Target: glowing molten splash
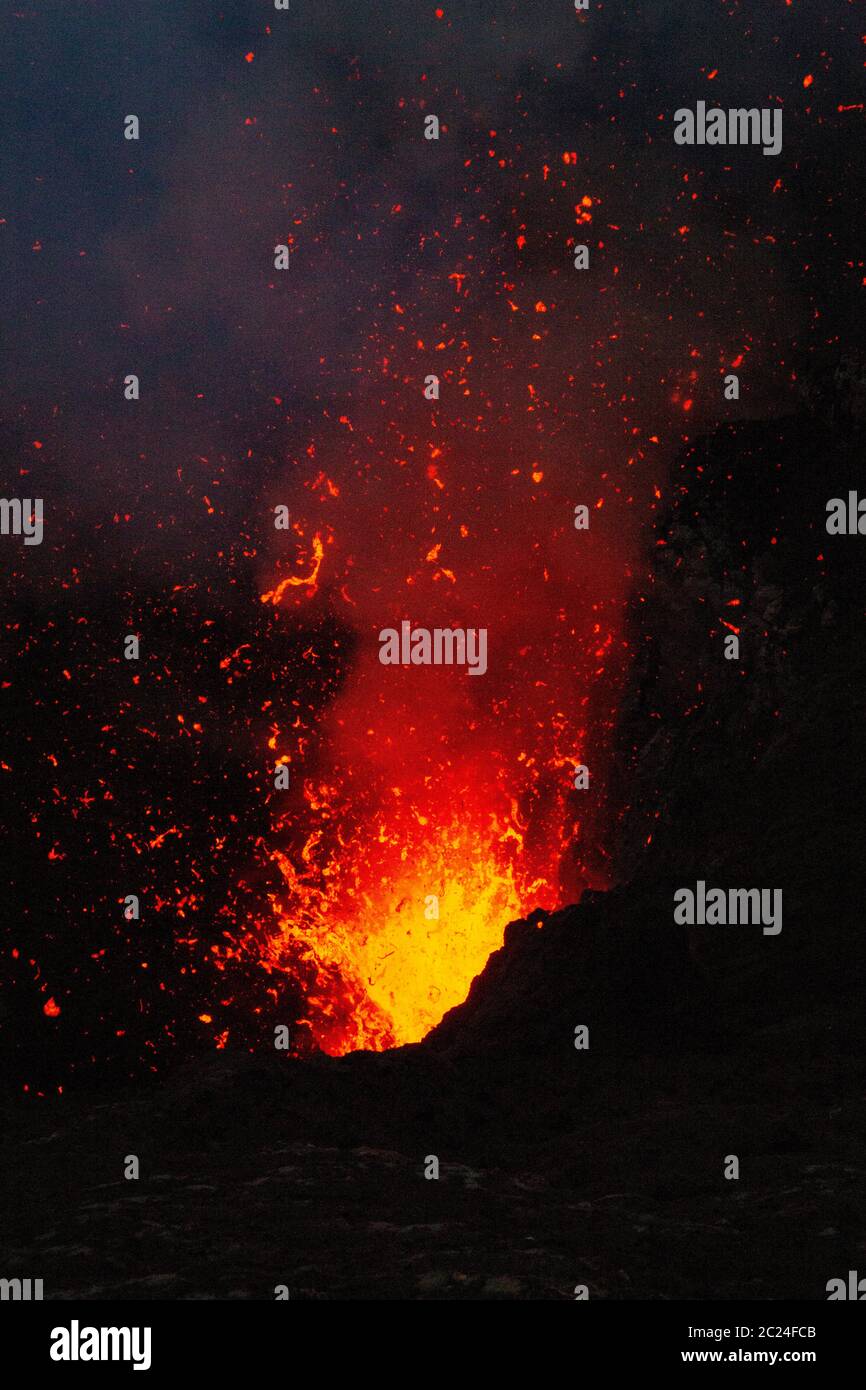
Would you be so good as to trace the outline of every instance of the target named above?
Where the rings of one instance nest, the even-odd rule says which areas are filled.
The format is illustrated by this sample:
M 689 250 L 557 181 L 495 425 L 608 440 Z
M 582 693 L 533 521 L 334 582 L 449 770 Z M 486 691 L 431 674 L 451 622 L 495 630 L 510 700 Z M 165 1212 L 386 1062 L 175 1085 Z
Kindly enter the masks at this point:
M 339 672 L 323 700 L 288 682 L 286 704 L 274 701 L 271 748 L 275 764 L 290 768 L 290 786 L 272 796 L 273 828 L 262 851 L 278 869 L 282 887 L 271 895 L 274 925 L 261 924 L 242 944 L 273 977 L 273 999 L 281 1000 L 287 981 L 304 1000 L 304 1017 L 319 1048 L 334 1054 L 417 1042 L 466 995 L 513 919 L 572 900 L 590 880 L 578 860 L 579 815 L 589 809 L 587 795 L 573 790 L 573 769 L 583 760 L 590 689 L 598 685 L 614 641 L 609 609 L 592 599 L 589 589 L 610 584 L 604 558 L 575 578 L 570 513 L 559 497 L 538 544 L 503 548 L 501 539 L 512 510 L 466 539 L 462 524 L 440 541 L 438 523 L 422 536 L 409 525 L 393 528 L 381 545 L 350 551 L 339 535 L 356 536 L 364 529 L 337 488 L 331 488 L 323 501 L 342 526 L 292 530 L 298 544 L 290 576 L 262 586 L 260 597 L 286 620 L 303 609 L 301 632 L 318 623 L 302 657 L 315 665 L 328 650 L 338 653 Z M 407 619 L 417 626 L 489 627 L 489 670 L 478 678 L 455 666 L 383 666 L 379 661 L 379 630 Z M 415 474 L 410 487 L 429 486 L 428 476 Z M 598 728 L 593 733 L 594 758 L 600 758 Z
M 376 1049 L 420 1040 L 448 1009 L 464 1000 L 471 982 L 502 942 L 504 926 L 533 905 L 553 906 L 557 893 L 553 874 L 532 876 L 523 861 L 523 833 L 515 814 L 497 816 L 472 804 L 468 793 L 425 814 L 405 804 L 399 788 L 391 789 L 390 804 L 364 832 L 362 823 L 345 834 L 350 817 L 343 803 L 337 853 L 330 853 L 326 828 L 338 796 L 334 788 L 320 787 L 307 794 L 323 819 L 296 857 L 273 851 L 286 885 L 286 896 L 273 900 L 279 929 L 266 940 L 265 964 L 307 976 L 312 981 L 306 997 L 309 1021 L 319 1046 L 333 1054 L 361 1047 Z

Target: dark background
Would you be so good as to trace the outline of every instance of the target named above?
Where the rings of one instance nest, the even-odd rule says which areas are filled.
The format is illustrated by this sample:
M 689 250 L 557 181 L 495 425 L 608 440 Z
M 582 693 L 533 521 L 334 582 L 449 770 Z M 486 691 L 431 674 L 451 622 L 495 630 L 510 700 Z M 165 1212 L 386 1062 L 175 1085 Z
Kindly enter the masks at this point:
M 580 1278 L 606 1297 L 823 1297 L 824 1281 L 863 1264 L 861 942 L 862 751 L 853 694 L 862 673 L 862 542 L 825 536 L 824 503 L 860 483 L 863 453 L 863 43 L 854 5 L 829 2 L 605 4 L 578 18 L 567 3 L 499 5 L 433 6 L 108 5 L 2 7 L 2 449 L 4 495 L 45 498 L 44 544 L 2 538 L 0 1038 L 11 1096 L 24 1103 L 5 1161 L 6 1271 L 43 1269 L 69 1297 L 265 1296 L 283 1278 L 303 1297 L 565 1297 Z M 595 727 L 606 732 L 593 846 L 616 888 L 545 924 L 515 927 L 471 996 L 420 1049 L 334 1061 L 273 1058 L 270 978 L 249 958 L 216 968 L 213 948 L 266 927 L 271 845 L 267 700 L 315 719 L 342 688 L 360 638 L 327 592 L 307 610 L 284 613 L 258 601 L 282 566 L 271 522 L 275 501 L 311 516 L 323 467 L 344 495 L 338 578 L 352 556 L 367 581 L 389 583 L 404 558 L 375 532 L 379 496 L 408 535 L 427 502 L 393 483 L 394 455 L 427 428 L 418 384 L 443 362 L 440 429 L 478 495 L 479 563 L 495 548 L 502 591 L 524 545 L 559 525 L 564 497 L 603 496 L 589 597 L 615 614 L 622 671 L 605 691 Z M 720 882 L 784 886 L 786 918 L 779 940 L 669 934 L 672 887 L 714 874 Z M 783 153 L 674 146 L 672 112 L 697 101 L 784 108 Z M 127 1186 L 97 1211 L 95 1185 L 118 1186 L 118 1144 L 170 1174 L 144 1225 Z M 496 490 L 503 465 L 532 456 L 549 472 L 534 518 Z M 599 1040 L 586 1077 L 574 1077 L 573 1025 L 590 1017 Z M 735 610 L 744 638 L 741 664 L 721 661 L 722 623 Z M 589 288 L 575 289 L 568 238 L 591 245 Z M 751 1161 L 737 1195 L 717 1178 L 728 1151 Z M 279 981 L 281 1019 L 303 1014 L 302 982 Z M 441 1187 L 420 1181 L 425 1153 L 453 1164 Z M 218 1056 L 203 1011 L 231 1029 L 231 1053 Z M 741 401 L 724 402 L 721 378 L 740 357 Z M 127 891 L 148 903 L 141 926 L 122 921 Z M 125 633 L 143 633 L 141 662 L 121 659 Z M 273 272 L 273 246 L 291 244 L 291 273 Z M 447 126 L 437 144 L 420 135 L 430 110 Z M 141 376 L 141 402 L 122 400 L 126 373 Z M 138 144 L 121 139 L 128 112 L 143 122 Z M 526 414 L 526 377 L 538 390 L 538 413 Z

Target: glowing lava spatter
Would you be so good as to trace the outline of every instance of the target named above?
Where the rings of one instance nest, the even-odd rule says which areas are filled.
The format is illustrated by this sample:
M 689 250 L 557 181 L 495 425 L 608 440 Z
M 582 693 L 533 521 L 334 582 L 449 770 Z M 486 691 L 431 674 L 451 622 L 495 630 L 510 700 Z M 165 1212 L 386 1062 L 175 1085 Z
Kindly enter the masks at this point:
M 497 789 L 473 781 L 471 767 L 446 768 L 431 786 L 388 787 L 380 799 L 369 791 L 355 801 L 349 788 L 304 784 L 307 807 L 316 825 L 297 854 L 273 851 L 285 881 L 285 892 L 273 901 L 279 930 L 268 938 L 264 961 L 273 968 L 312 967 L 314 983 L 307 996 L 309 1019 L 320 1047 L 335 1053 L 359 1047 L 379 1048 L 420 1040 L 448 1009 L 462 1001 L 474 976 L 501 942 L 505 924 L 533 905 L 553 906 L 557 898 L 557 853 L 528 855 L 520 814 Z
M 614 638 L 593 616 L 591 604 L 576 618 L 585 594 L 576 586 L 568 604 L 544 583 L 560 547 L 572 544 L 562 524 L 537 556 L 488 567 L 478 544 L 455 585 L 439 581 L 440 545 L 404 538 L 420 567 L 417 583 L 410 584 L 413 613 L 446 615 L 452 626 L 491 613 L 491 670 L 475 680 L 456 667 L 382 667 L 373 611 L 389 622 L 404 601 L 398 592 L 385 600 L 371 557 L 370 582 L 341 556 L 339 524 L 330 533 L 320 526 L 309 544 L 299 531 L 298 573 L 308 580 L 267 589 L 263 598 L 295 613 L 320 605 L 325 614 L 348 609 L 356 638 L 333 699 L 313 715 L 296 715 L 275 729 L 270 744 L 276 760 L 291 769 L 291 789 L 274 797 L 273 841 L 265 849 L 279 870 L 283 887 L 271 896 L 275 925 L 256 936 L 260 965 L 302 985 L 307 1018 L 317 1045 L 332 1053 L 418 1042 L 465 994 L 493 951 L 501 946 L 506 924 L 537 907 L 551 909 L 573 898 L 590 881 L 576 854 L 586 804 L 571 780 L 585 744 L 589 685 L 602 675 Z M 545 601 L 528 599 L 541 589 Z

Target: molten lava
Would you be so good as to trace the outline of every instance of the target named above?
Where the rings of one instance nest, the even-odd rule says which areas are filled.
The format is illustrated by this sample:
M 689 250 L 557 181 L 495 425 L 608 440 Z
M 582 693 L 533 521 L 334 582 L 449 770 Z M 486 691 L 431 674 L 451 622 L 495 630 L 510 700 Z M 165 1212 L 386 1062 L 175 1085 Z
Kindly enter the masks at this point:
M 290 788 L 273 796 L 273 834 L 264 851 L 279 870 L 282 887 L 270 897 L 276 926 L 255 935 L 259 963 L 278 980 L 281 975 L 301 986 L 311 1033 L 322 1050 L 336 1054 L 359 1048 L 378 1049 L 418 1041 L 454 1006 L 461 1003 L 512 919 L 573 899 L 591 878 L 578 858 L 579 822 L 587 816 L 588 793 L 573 790 L 574 768 L 583 761 L 589 686 L 602 675 L 614 640 L 577 584 L 567 604 L 547 581 L 560 549 L 570 557 L 574 544 L 564 522 L 531 557 L 511 559 L 503 595 L 504 556 L 495 567 L 487 562 L 487 546 L 475 544 L 471 567 L 449 566 L 460 583 L 440 582 L 440 543 L 402 538 L 398 555 L 411 599 L 403 600 L 398 587 L 364 582 L 355 560 L 341 564 L 339 545 L 326 527 L 307 539 L 298 525 L 296 571 L 262 592 L 263 603 L 328 616 L 304 656 L 339 644 L 326 622 L 347 612 L 354 639 L 344 646 L 335 694 L 315 710 L 294 701 L 290 715 L 274 724 L 270 748 L 291 774 Z M 458 666 L 383 666 L 378 659 L 378 629 L 413 616 L 442 618 L 453 624 L 490 617 L 491 669 L 475 679 Z
M 488 786 L 480 788 L 465 780 L 465 768 L 424 789 L 389 787 L 377 812 L 350 804 L 335 786 L 305 787 L 308 804 L 318 824 L 296 855 L 273 851 L 285 881 L 285 895 L 274 901 L 279 931 L 268 938 L 265 963 L 276 969 L 299 970 L 312 981 L 307 997 L 308 1017 L 320 1047 L 334 1054 L 361 1047 L 376 1049 L 420 1040 L 448 1009 L 464 1000 L 470 983 L 501 943 L 505 924 L 534 905 L 553 906 L 557 897 L 557 853 L 534 857 L 525 852 L 525 830 L 516 807 Z

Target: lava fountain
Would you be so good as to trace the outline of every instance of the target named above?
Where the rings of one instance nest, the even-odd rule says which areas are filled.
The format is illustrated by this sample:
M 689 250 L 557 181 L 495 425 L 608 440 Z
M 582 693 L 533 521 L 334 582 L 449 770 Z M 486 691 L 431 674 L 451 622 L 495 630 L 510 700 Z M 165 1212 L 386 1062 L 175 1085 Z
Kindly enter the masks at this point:
M 257 936 L 261 965 L 300 983 L 306 1002 L 305 1018 L 319 1047 L 335 1054 L 358 1048 L 379 1049 L 420 1040 L 465 994 L 491 953 L 501 946 L 505 924 L 537 907 L 553 908 L 604 878 L 583 853 L 587 829 L 598 803 L 607 699 L 593 700 L 618 664 L 619 585 L 611 578 L 610 545 L 601 544 L 600 499 L 594 502 L 595 529 L 576 532 L 566 483 L 545 479 L 541 465 L 510 469 L 492 484 L 489 469 L 477 468 L 473 483 L 453 485 L 437 456 L 422 470 L 396 464 L 385 495 L 377 473 L 361 470 L 350 491 L 321 473 L 307 489 L 304 520 L 292 526 L 291 543 L 260 596 L 289 620 L 311 628 L 308 660 L 330 644 L 340 648 L 340 673 L 332 699 L 314 711 L 297 700 L 275 715 L 270 745 L 276 764 L 289 768 L 289 789 L 273 795 L 273 834 L 267 852 L 279 870 L 281 889 L 272 895 L 273 925 Z M 381 665 L 379 631 L 402 623 L 488 630 L 489 670 L 473 678 L 462 666 Z M 590 790 L 574 790 L 575 770 L 582 762 L 592 767 Z M 350 548 L 349 538 L 376 536 L 363 552 Z M 518 516 L 522 541 L 512 539 Z

